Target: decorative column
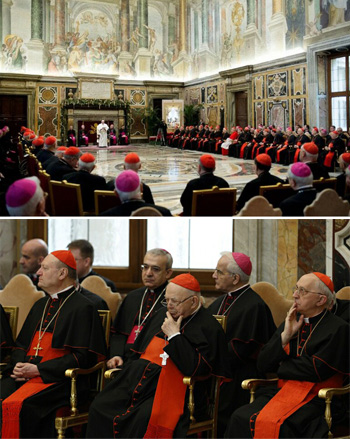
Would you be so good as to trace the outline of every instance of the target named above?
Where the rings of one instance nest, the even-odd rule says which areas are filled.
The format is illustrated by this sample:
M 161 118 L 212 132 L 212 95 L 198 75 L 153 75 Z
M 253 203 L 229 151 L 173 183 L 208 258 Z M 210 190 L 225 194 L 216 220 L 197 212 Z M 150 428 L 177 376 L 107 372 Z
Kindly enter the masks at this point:
M 283 10 L 284 10 L 283 6 L 284 0 L 273 0 L 272 16 L 270 21 L 268 27 L 270 34 L 271 46 L 269 48 L 271 52 L 279 52 L 281 57 L 285 51 L 286 47 L 286 35 L 288 28 Z
M 138 36 L 139 40 L 139 48 L 134 59 L 136 71 L 137 71 L 138 75 L 143 75 L 147 78 L 150 77 L 151 71 L 151 61 L 152 55 L 148 48 L 148 29 L 144 26 L 148 26 L 148 0 L 138 0 L 139 19 L 138 21 L 139 25 L 138 27 L 138 31 L 141 36 Z
M 202 39 L 199 52 L 199 72 L 205 72 L 210 71 L 213 66 L 218 63 L 216 57 L 209 47 L 209 0 L 202 0 L 202 10 L 201 8 L 202 16 Z
M 3 34 L 2 42 L 4 41 L 3 40 L 6 36 L 11 34 L 11 8 L 13 4 L 12 0 L 2 0 L 2 36 Z
M 2 8 L 2 0 L 0 0 L 0 40 L 2 44 L 3 40 L 3 28 L 2 23 L 3 19 Z M 1 68 L 1 64 L 0 66 Z
M 65 0 L 56 0 L 55 5 L 55 26 L 54 43 L 55 49 L 60 50 L 65 50 Z
M 243 34 L 245 49 L 242 58 L 249 60 L 254 59 L 260 50 L 261 42 L 262 42 L 258 30 L 256 26 L 256 4 L 255 0 L 247 0 L 247 27 Z
M 41 73 L 44 65 L 44 55 L 43 32 L 43 0 L 31 0 L 31 39 L 27 45 L 28 53 L 28 69 L 30 73 Z
M 120 18 L 121 40 L 121 52 L 119 56 L 120 71 L 124 71 L 127 64 L 131 63 L 133 58 L 132 54 L 130 52 L 130 42 L 128 41 L 130 38 L 130 23 L 129 19 L 130 15 L 130 4 L 129 0 L 121 0 Z
M 187 5 L 187 0 L 179 0 L 179 5 L 179 57 L 172 63 L 175 75 L 179 78 L 184 79 L 187 77 L 189 70 L 190 60 L 187 53 L 186 39 L 187 33 L 186 19 Z

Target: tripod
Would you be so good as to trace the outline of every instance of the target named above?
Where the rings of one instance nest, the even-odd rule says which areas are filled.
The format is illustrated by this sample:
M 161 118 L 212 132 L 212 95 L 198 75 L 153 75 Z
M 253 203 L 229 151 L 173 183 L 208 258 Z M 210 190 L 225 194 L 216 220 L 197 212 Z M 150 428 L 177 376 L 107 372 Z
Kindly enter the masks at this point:
M 157 143 L 159 139 L 161 144 L 161 145 L 165 145 L 165 142 L 164 133 L 162 129 L 163 128 L 158 128 L 157 134 L 155 142 L 155 146 Z

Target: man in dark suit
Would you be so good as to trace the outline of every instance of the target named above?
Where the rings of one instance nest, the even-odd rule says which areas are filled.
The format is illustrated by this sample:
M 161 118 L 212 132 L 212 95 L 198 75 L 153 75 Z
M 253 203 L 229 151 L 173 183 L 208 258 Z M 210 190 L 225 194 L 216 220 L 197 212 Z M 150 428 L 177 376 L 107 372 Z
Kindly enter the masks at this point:
M 43 142 L 43 147 L 37 154 L 37 158 L 41 163 L 42 165 L 50 159 L 55 156 L 55 149 L 57 145 L 57 141 L 55 137 L 53 136 L 48 136 Z
M 78 167 L 78 172 L 73 172 L 64 176 L 64 179 L 71 183 L 80 184 L 82 196 L 83 206 L 84 211 L 90 212 L 94 211 L 95 207 L 94 198 L 94 190 L 107 190 L 107 185 L 104 177 L 97 175 L 91 173 L 96 167 L 95 162 L 96 160 L 94 155 L 90 153 L 85 153 L 79 158 Z
M 80 155 L 81 154 L 79 148 L 75 147 L 69 147 L 64 153 L 63 157 L 56 161 L 54 161 L 47 166 L 46 171 L 51 177 L 51 180 L 60 181 L 65 180 L 65 175 L 69 174 L 73 172 L 77 172 L 76 169 Z
M 180 201 L 184 209 L 183 214 L 185 216 L 191 216 L 192 202 L 192 195 L 194 190 L 199 190 L 210 189 L 214 186 L 218 186 L 220 188 L 229 188 L 227 181 L 220 177 L 214 175 L 215 167 L 216 165 L 214 157 L 209 154 L 205 154 L 200 157 L 198 166 L 198 170 L 199 178 L 194 179 L 189 181 L 183 193 L 182 193 Z
M 170 211 L 166 208 L 156 205 L 143 202 L 140 187 L 140 179 L 137 173 L 131 170 L 125 170 L 116 178 L 115 185 L 115 190 L 118 194 L 122 204 L 118 206 L 101 213 L 100 216 L 130 216 L 132 212 L 142 207 L 151 207 L 156 209 L 164 216 L 172 216 Z
M 313 179 L 313 175 L 309 166 L 304 163 L 298 162 L 289 166 L 288 171 L 288 175 L 289 183 L 291 186 L 297 193 L 281 202 L 280 206 L 283 216 L 304 216 L 303 210 L 306 206 L 311 204 L 316 199 L 316 189 L 312 187 Z
M 280 182 L 283 183 L 283 180 L 275 176 L 270 174 L 271 165 L 272 161 L 270 155 L 263 153 L 256 156 L 254 160 L 254 170 L 258 177 L 252 180 L 246 184 L 241 193 L 240 197 L 237 202 L 237 211 L 240 211 L 248 200 L 249 200 L 255 196 L 259 195 L 260 186 L 275 185 Z

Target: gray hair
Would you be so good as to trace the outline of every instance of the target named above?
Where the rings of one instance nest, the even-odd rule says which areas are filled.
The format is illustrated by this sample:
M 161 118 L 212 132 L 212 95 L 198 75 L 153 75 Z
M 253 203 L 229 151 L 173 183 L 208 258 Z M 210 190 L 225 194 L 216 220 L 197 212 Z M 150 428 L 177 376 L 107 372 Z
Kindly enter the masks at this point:
M 140 186 L 138 186 L 138 187 L 136 190 L 129 192 L 120 191 L 116 186 L 115 188 L 115 192 L 116 190 L 118 194 L 121 201 L 122 202 L 126 201 L 130 199 L 137 198 L 141 199 L 141 195 Z
M 91 171 L 95 165 L 95 161 L 91 162 L 85 162 L 80 159 L 79 160 L 79 164 L 78 162 L 79 168 L 80 169 L 85 169 L 89 171 Z
M 151 254 L 154 256 L 165 256 L 167 259 L 166 265 L 166 269 L 171 269 L 173 264 L 173 258 L 172 256 L 167 250 L 159 248 L 155 248 L 147 251 L 146 254 Z
M 327 298 L 327 303 L 326 301 L 327 308 L 331 308 L 335 303 L 336 301 L 335 294 L 319 279 L 316 275 L 318 283 L 318 287 L 317 288 L 319 293 L 325 295 Z
M 313 178 L 313 176 L 312 171 L 309 176 L 303 177 L 295 176 L 291 170 L 291 168 L 293 165 L 294 164 L 290 164 L 287 172 L 288 178 L 289 178 L 295 181 L 296 185 L 296 189 L 300 188 L 298 187 L 308 186 L 312 186 Z
M 33 176 L 31 177 L 27 177 L 22 180 L 33 180 L 36 184 L 36 190 L 32 197 L 28 202 L 21 206 L 13 207 L 6 205 L 6 207 L 10 216 L 37 216 L 37 207 L 39 203 L 42 199 L 44 195 L 44 193 L 40 185 L 40 182 L 37 176 Z
M 249 282 L 250 276 L 243 272 L 236 262 L 233 257 L 232 252 L 226 251 L 220 252 L 221 256 L 226 256 L 229 260 L 227 267 L 227 271 L 232 274 L 238 274 L 240 277 L 240 281 L 243 282 Z

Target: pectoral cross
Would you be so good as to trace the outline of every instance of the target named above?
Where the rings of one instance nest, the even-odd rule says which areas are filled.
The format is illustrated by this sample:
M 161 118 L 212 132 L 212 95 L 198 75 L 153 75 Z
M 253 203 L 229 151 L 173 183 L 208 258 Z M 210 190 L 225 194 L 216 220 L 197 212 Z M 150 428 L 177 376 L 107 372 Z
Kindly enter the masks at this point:
M 141 330 L 139 325 L 135 331 L 135 341 L 136 339 L 141 331 Z
M 38 351 L 44 349 L 40 347 L 40 341 L 39 341 L 36 347 L 35 347 L 32 349 L 36 351 L 35 357 L 39 356 L 38 355 Z
M 164 353 L 160 354 L 160 356 L 162 359 L 162 366 L 165 366 L 167 362 L 167 360 L 169 357 L 169 356 L 166 352 L 162 352 Z

